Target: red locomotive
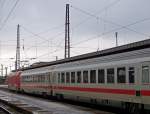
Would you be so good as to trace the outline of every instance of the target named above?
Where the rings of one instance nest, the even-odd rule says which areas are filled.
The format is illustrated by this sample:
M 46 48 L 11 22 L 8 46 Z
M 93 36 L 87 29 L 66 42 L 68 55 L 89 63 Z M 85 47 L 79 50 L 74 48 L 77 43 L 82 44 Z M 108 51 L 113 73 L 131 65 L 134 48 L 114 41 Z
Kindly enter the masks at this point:
M 19 91 L 20 89 L 20 85 L 21 81 L 20 80 L 21 76 L 21 72 L 19 70 L 18 72 L 14 71 L 12 72 L 11 72 L 9 76 L 8 76 L 6 80 L 7 80 L 8 88 L 15 91 Z

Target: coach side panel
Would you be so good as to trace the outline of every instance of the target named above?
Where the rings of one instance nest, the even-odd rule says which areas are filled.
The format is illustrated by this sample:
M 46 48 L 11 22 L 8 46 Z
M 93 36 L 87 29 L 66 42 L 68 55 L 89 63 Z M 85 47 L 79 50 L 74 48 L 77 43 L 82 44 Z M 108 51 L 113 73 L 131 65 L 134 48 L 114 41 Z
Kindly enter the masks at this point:
M 101 100 L 102 102 L 108 100 L 131 102 L 141 103 L 141 99 L 138 95 L 138 92 L 137 94 L 139 84 L 138 81 L 139 74 L 137 71 L 137 66 L 139 66 L 139 64 L 126 64 L 116 66 L 118 65 L 112 66 L 114 65 L 108 66 L 103 66 L 95 67 L 95 66 L 87 68 L 72 68 L 71 70 L 63 69 L 59 71 L 57 71 L 57 83 L 54 87 L 55 95 L 60 94 L 58 95 L 62 95 L 67 98 L 75 99 L 79 100 L 80 99 L 85 99 L 91 101 L 96 101 L 96 102 Z

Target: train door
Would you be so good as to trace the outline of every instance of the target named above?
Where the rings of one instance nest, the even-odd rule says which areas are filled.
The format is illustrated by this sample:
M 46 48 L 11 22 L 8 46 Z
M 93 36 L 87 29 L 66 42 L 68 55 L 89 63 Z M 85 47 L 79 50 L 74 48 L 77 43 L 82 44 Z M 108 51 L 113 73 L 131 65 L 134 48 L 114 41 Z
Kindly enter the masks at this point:
M 141 111 L 142 113 L 145 108 L 145 104 L 149 104 L 148 103 L 150 104 L 150 97 L 149 98 L 144 96 L 147 94 L 149 94 L 150 95 L 150 90 L 149 92 L 150 88 L 150 62 L 145 62 L 137 64 L 136 78 L 135 76 L 136 79 L 134 87 L 135 85 L 135 96 L 137 97 L 134 97 L 133 102 L 125 102 L 125 110 L 128 112 L 135 114 L 139 114 Z M 130 70 L 131 73 L 133 69 L 129 68 Z
M 149 77 L 150 73 L 150 62 L 144 62 L 146 63 L 142 63 L 141 66 L 141 81 L 142 85 L 146 85 L 150 83 L 150 75 Z
M 49 85 L 50 89 L 50 95 L 53 96 L 53 83 L 54 85 L 53 78 L 53 72 L 50 72 L 49 75 L 49 81 L 50 87 Z
M 140 69 L 141 73 L 140 72 L 141 75 L 141 95 L 143 104 L 150 104 L 150 62 L 145 62 L 141 64 L 141 71 Z

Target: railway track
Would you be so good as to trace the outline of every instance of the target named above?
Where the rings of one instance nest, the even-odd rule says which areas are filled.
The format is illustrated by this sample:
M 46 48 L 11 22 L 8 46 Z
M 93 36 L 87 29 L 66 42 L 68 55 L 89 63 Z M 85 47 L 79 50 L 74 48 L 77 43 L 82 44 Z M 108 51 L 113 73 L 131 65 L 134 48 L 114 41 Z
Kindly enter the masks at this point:
M 5 108 L 6 107 L 0 106 L 0 114 L 13 114 Z
M 0 90 L 0 98 L 4 100 L 5 100 L 6 104 L 10 104 L 18 108 L 17 109 L 17 110 L 20 109 L 22 113 L 20 114 L 36 114 L 34 113 L 41 114 L 50 114 L 55 113 L 60 114 L 64 113 L 62 114 L 114 114 L 116 113 L 101 110 L 93 109 L 95 108 L 86 107 L 78 105 L 79 106 L 70 103 L 64 102 L 58 102 L 54 100 L 48 100 L 43 98 L 35 97 L 29 95 L 25 95 L 13 93 L 8 91 Z M 11 114 L 15 114 L 17 113 L 13 113 Z M 25 113 L 22 112 L 24 111 Z M 26 112 L 27 111 L 29 112 Z

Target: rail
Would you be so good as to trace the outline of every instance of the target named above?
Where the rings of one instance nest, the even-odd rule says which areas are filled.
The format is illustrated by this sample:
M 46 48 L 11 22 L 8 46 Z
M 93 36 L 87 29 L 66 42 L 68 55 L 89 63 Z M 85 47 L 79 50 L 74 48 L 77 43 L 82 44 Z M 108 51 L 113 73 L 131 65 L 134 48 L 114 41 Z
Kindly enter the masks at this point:
M 1 113 L 8 114 L 12 114 L 12 113 L 2 106 L 0 106 L 0 113 L 3 112 Z

